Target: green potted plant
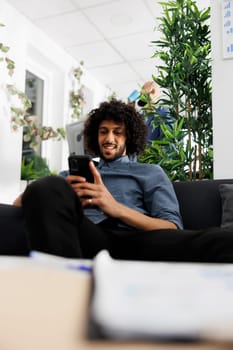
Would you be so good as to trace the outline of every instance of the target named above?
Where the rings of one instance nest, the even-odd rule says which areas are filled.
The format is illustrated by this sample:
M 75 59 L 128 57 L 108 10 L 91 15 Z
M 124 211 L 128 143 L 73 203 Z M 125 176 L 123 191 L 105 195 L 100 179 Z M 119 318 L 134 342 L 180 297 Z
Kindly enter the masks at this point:
M 161 38 L 152 42 L 155 47 L 154 57 L 159 58 L 158 72 L 157 76 L 153 76 L 154 81 L 162 88 L 163 94 L 158 103 L 150 106 L 154 116 L 153 121 L 154 128 L 160 125 L 163 131 L 162 139 L 152 141 L 140 159 L 142 161 L 151 162 L 155 161 L 161 165 L 171 179 L 175 180 L 213 178 L 212 122 L 212 101 L 211 78 L 211 60 L 210 56 L 211 48 L 209 20 L 210 16 L 210 8 L 199 10 L 195 1 L 189 0 L 172 0 L 167 2 L 160 2 L 162 9 L 162 16 L 158 18 L 159 24 L 157 30 L 161 31 Z M 165 118 L 158 113 L 158 108 L 167 108 L 174 123 L 168 125 Z
M 33 180 L 46 176 L 51 176 L 52 174 L 47 163 L 45 159 L 38 155 L 38 154 L 35 153 L 27 157 L 23 157 L 22 159 L 21 166 L 21 180 L 25 180 L 28 182 L 27 183 Z

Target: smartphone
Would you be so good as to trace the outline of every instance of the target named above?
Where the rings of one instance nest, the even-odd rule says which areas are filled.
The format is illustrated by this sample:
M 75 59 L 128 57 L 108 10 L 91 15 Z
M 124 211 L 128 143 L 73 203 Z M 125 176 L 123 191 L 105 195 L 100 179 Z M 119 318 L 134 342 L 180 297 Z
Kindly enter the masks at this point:
M 95 183 L 94 182 L 94 178 L 89 168 L 89 162 L 90 162 L 92 158 L 90 156 L 86 155 L 71 155 L 68 157 L 69 171 L 71 175 L 76 175 L 80 176 L 85 177 L 87 182 Z

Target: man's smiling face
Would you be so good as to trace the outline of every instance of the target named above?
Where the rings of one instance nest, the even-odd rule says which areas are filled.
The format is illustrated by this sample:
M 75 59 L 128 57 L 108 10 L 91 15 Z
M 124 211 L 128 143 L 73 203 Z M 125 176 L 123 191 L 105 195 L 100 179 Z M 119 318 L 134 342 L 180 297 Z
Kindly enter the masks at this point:
M 126 132 L 124 123 L 117 123 L 112 120 L 104 120 L 99 124 L 98 136 L 98 140 L 100 151 L 101 157 L 107 160 L 111 160 L 111 161 L 120 157 L 126 155 Z

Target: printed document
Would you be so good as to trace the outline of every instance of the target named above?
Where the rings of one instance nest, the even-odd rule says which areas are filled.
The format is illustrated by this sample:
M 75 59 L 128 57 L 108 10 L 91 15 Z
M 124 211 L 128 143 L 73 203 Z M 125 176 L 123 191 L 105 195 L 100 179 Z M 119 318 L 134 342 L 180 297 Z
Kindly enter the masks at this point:
M 115 260 L 110 257 L 107 251 L 101 251 L 96 257 L 93 264 L 94 284 L 94 289 L 91 307 L 91 318 L 101 331 L 104 336 L 119 339 L 204 339 L 233 340 L 233 264 L 174 263 L 170 262 L 144 262 Z

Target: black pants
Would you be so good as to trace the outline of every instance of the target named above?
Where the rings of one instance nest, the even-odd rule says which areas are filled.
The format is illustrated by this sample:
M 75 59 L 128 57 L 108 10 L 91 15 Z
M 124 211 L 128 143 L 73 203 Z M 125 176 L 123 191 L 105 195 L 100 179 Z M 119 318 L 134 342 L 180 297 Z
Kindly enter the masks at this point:
M 11 208 L 18 213 L 18 228 L 23 236 L 22 220 L 25 219 L 28 250 L 36 250 L 66 257 L 83 258 L 93 258 L 101 249 L 107 249 L 113 258 L 122 259 L 158 261 L 214 262 L 233 262 L 233 232 L 216 228 L 198 231 L 178 230 L 168 229 L 149 231 L 117 231 L 112 228 L 110 219 L 99 225 L 94 224 L 84 216 L 80 201 L 68 183 L 62 177 L 46 177 L 34 182 L 27 187 L 23 197 L 23 208 Z M 5 229 L 5 234 L 10 234 L 9 225 Z M 10 229 L 16 229 L 14 224 Z M 1 209 L 0 211 L 0 222 L 1 220 Z
M 23 223 L 23 215 L 22 208 L 16 207 L 12 205 L 4 204 L 0 204 L 0 255 L 8 255 L 27 256 L 29 252 L 28 240 L 25 233 L 25 229 Z

